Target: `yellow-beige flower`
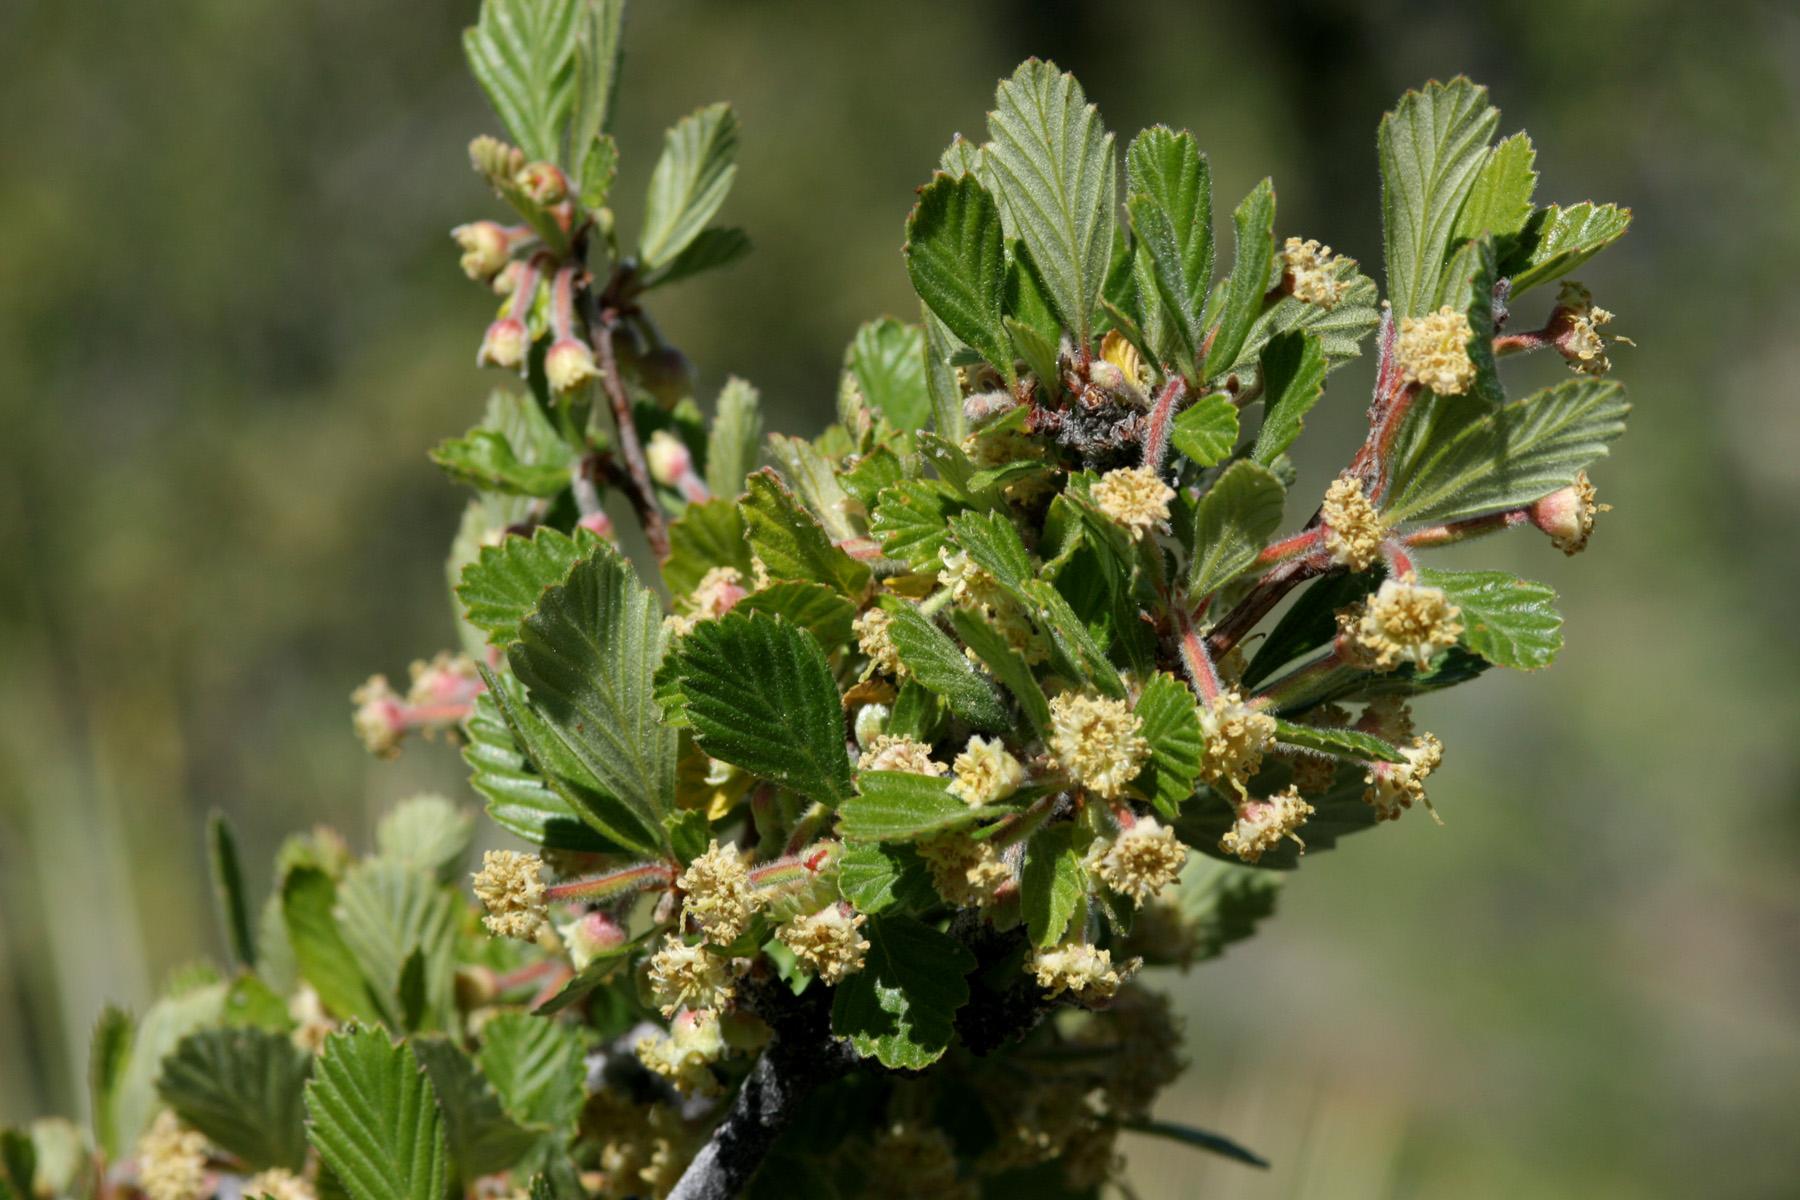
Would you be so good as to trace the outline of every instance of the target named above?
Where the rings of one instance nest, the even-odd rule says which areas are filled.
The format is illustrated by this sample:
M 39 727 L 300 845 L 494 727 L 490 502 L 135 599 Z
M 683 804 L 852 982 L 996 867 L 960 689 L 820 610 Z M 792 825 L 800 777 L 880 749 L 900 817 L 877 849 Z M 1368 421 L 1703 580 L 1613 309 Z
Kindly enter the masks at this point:
M 1473 330 L 1465 314 L 1445 305 L 1435 313 L 1402 319 L 1395 351 L 1397 360 L 1405 379 L 1419 384 L 1440 395 L 1458 395 L 1466 392 L 1475 379 L 1476 369 L 1468 353 L 1468 344 L 1473 336 Z
M 953 762 L 954 780 L 948 789 L 970 806 L 980 806 L 998 802 L 1015 792 L 1023 783 L 1026 777 L 1023 765 L 1007 749 L 999 738 L 985 738 L 977 735 L 970 738 L 963 752 Z
M 1048 739 L 1050 751 L 1057 764 L 1090 792 L 1107 799 L 1119 797 L 1140 771 L 1150 752 L 1149 742 L 1141 736 L 1142 720 L 1121 700 L 1091 694 L 1067 692 L 1050 700 L 1052 730 Z
M 1291 839 L 1304 850 L 1305 842 L 1295 833 L 1316 810 L 1303 800 L 1296 789 L 1290 788 L 1262 800 L 1247 800 L 1238 807 L 1238 820 L 1220 839 L 1219 848 L 1247 863 L 1257 863 L 1263 854 L 1275 848 L 1283 838 Z
M 530 942 L 537 941 L 549 928 L 542 860 L 537 855 L 504 850 L 493 850 L 485 853 L 482 868 L 473 876 L 473 890 L 486 909 L 485 927 L 495 935 Z
M 1354 665 L 1377 671 L 1392 671 L 1409 660 L 1424 670 L 1436 654 L 1455 645 L 1463 630 L 1459 609 L 1442 589 L 1417 584 L 1410 573 L 1397 579 L 1389 578 L 1359 607 L 1340 613 L 1340 652 Z

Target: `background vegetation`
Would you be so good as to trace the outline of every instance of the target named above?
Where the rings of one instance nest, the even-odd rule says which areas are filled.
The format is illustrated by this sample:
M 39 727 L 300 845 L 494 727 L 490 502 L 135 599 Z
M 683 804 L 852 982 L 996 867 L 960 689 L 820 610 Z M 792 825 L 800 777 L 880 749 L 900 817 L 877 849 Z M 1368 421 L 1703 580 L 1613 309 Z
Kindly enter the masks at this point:
M 1273 168 L 1288 230 L 1379 261 L 1374 121 L 1405 85 L 1462 70 L 1489 84 L 1507 130 L 1535 130 L 1546 197 L 1616 199 L 1636 207 L 1633 234 L 1584 277 L 1640 348 L 1614 357 L 1636 405 L 1630 438 L 1597 478 L 1615 512 L 1584 559 L 1567 564 L 1539 537 L 1508 538 L 1509 565 L 1565 587 L 1570 645 L 1553 671 L 1428 700 L 1423 712 L 1454 749 L 1434 793 L 1448 826 L 1406 820 L 1297 875 L 1270 930 L 1180 986 L 1194 1065 L 1165 1114 L 1233 1134 L 1277 1160 L 1269 1176 L 1130 1144 L 1143 1196 L 1762 1196 L 1792 1187 L 1791 1126 L 1800 1113 L 1800 820 L 1793 536 L 1800 509 L 1800 288 L 1800 12 L 1782 3 L 1494 3 L 1479 11 L 1395 0 L 1277 5 L 1040 2 L 861 5 L 663 0 L 632 12 L 621 142 L 635 192 L 668 120 L 714 98 L 733 99 L 747 128 L 729 217 L 759 242 L 752 259 L 662 305 L 711 393 L 729 370 L 761 385 L 776 427 L 807 433 L 829 413 L 841 345 L 864 317 L 913 311 L 898 251 L 901 221 L 951 129 L 978 130 L 994 79 L 1034 52 L 1075 70 L 1117 130 L 1160 121 L 1193 128 L 1227 197 Z M 218 946 L 199 840 L 207 808 L 229 811 L 255 864 L 291 829 L 324 820 L 363 841 L 394 799 L 425 787 L 466 796 L 455 754 L 422 745 L 391 766 L 368 759 L 349 734 L 347 692 L 373 669 L 394 674 L 452 640 L 438 559 L 462 499 L 423 454 L 476 415 L 487 385 L 472 365 L 484 299 L 460 277 L 446 229 L 492 208 L 462 149 L 489 122 L 455 39 L 475 6 L 374 0 L 175 0 L 153 5 L 14 1 L 0 24 L 0 602 L 0 1121 L 82 1105 L 86 1033 L 103 1000 L 142 1004 L 156 979 Z M 1367 368 L 1345 370 L 1315 415 L 1354 435 Z

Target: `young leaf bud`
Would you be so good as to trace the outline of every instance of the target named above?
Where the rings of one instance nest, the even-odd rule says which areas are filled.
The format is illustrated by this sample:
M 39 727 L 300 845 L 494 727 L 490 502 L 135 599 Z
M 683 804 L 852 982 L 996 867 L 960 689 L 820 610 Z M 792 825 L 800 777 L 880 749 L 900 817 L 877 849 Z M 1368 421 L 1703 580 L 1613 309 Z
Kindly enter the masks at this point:
M 553 164 L 541 161 L 528 164 L 514 174 L 513 183 L 535 203 L 547 208 L 564 200 L 569 194 L 568 180 L 561 170 Z
M 1556 547 L 1571 556 L 1585 549 L 1594 527 L 1597 514 L 1610 510 L 1611 506 L 1596 503 L 1596 489 L 1584 471 L 1577 474 L 1574 484 L 1560 489 L 1540 499 L 1530 507 L 1528 515 L 1534 525 L 1549 536 Z

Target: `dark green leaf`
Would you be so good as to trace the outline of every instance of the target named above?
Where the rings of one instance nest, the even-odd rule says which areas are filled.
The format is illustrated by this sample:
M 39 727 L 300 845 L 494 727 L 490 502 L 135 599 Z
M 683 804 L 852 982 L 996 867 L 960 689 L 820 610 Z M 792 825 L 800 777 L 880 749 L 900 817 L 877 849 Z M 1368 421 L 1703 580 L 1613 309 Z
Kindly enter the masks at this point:
M 953 1016 L 969 997 L 966 975 L 977 965 L 974 956 L 955 939 L 913 919 L 898 915 L 872 916 L 862 932 L 871 945 L 863 970 L 848 977 L 835 991 L 832 1013 L 833 1033 L 849 1039 L 859 1055 L 876 1057 L 886 1068 L 901 1070 L 921 1070 L 943 1055 L 953 1036 Z
M 1082 908 L 1086 895 L 1086 874 L 1082 865 L 1082 856 L 1074 844 L 1075 824 L 1066 822 L 1042 828 L 1027 840 L 1020 886 L 1020 902 L 1032 944 L 1041 947 L 1051 946 L 1061 941 L 1071 921 Z
M 1014 361 L 1002 320 L 1006 273 L 1001 216 L 994 198 L 973 175 L 940 175 L 919 192 L 919 201 L 907 219 L 905 254 L 909 274 L 916 292 L 949 331 L 1010 378 Z
M 1138 291 L 1140 312 L 1157 303 L 1166 315 L 1160 326 L 1177 336 L 1189 363 L 1196 361 L 1204 336 L 1202 317 L 1213 266 L 1210 166 L 1190 133 L 1157 126 L 1139 133 L 1127 151 L 1128 207 L 1156 287 L 1150 294 Z M 1165 339 L 1156 348 L 1163 361 L 1170 361 L 1172 345 Z
M 1010 722 L 1004 704 L 993 684 L 970 663 L 960 647 L 913 606 L 899 603 L 890 610 L 891 621 L 889 631 L 903 663 L 918 682 L 943 697 L 953 713 L 978 728 L 988 730 L 1004 729 Z
M 1305 416 L 1322 396 L 1328 364 L 1322 342 L 1316 335 L 1298 332 L 1287 332 L 1272 337 L 1263 350 L 1260 361 L 1265 407 L 1264 419 L 1251 455 L 1253 461 L 1268 467 L 1295 442 L 1303 429 Z
M 309 1138 L 353 1200 L 442 1200 L 448 1180 L 448 1159 L 443 1121 L 431 1085 L 408 1044 L 391 1044 L 385 1032 L 371 1029 L 354 1029 L 330 1036 L 306 1090 L 306 1107 L 310 1118 Z
M 735 610 L 747 614 L 760 612 L 785 618 L 788 622 L 808 630 L 826 647 L 846 644 L 852 637 L 852 624 L 856 611 L 854 606 L 840 594 L 821 584 L 801 581 L 778 581 L 745 597 L 735 606 Z
M 1226 394 L 1214 392 L 1203 396 L 1176 416 L 1171 428 L 1170 441 L 1175 449 L 1200 466 L 1211 467 L 1226 458 L 1235 446 L 1239 430 L 1239 411 Z
M 491 644 L 502 647 L 518 639 L 520 622 L 536 607 L 547 588 L 564 580 L 576 561 L 593 552 L 601 540 L 590 531 L 579 527 L 572 538 L 548 526 L 539 526 L 530 537 L 507 535 L 494 545 L 484 547 L 476 561 L 465 567 L 456 590 L 467 620 L 487 634 Z
M 1419 571 L 1420 583 L 1443 589 L 1462 610 L 1463 640 L 1469 648 L 1494 665 L 1527 670 L 1548 666 L 1562 647 L 1562 619 L 1554 605 L 1556 594 L 1553 588 L 1498 571 L 1451 571 L 1423 568 Z
M 1040 736 L 1047 736 L 1050 729 L 1049 706 L 1041 685 L 1025 660 L 998 631 L 980 617 L 965 610 L 955 610 L 950 617 L 958 634 L 989 670 L 1014 696 L 1034 731 Z
M 1285 489 L 1267 468 L 1241 460 L 1222 473 L 1197 506 L 1189 591 L 1196 597 L 1208 594 L 1254 566 L 1265 545 L 1280 526 Z
M 464 1183 L 514 1167 L 540 1141 L 541 1133 L 522 1128 L 505 1113 L 497 1093 L 468 1056 L 444 1037 L 426 1036 L 413 1039 L 412 1047 L 425 1066 L 444 1117 L 448 1153 L 457 1175 Z
M 833 544 L 817 520 L 800 506 L 774 473 L 766 468 L 748 476 L 748 495 L 740 506 L 748 532 L 750 547 L 763 563 L 771 579 L 811 580 L 832 586 L 847 596 L 858 597 L 868 588 L 870 569 Z
M 838 860 L 838 881 L 841 895 L 861 912 L 873 915 L 891 910 L 901 913 L 919 912 L 940 903 L 928 870 L 912 846 L 901 843 L 847 845 Z
M 1276 725 L 1278 742 L 1354 759 L 1372 762 L 1401 762 L 1404 758 L 1392 744 L 1376 736 L 1353 729 L 1304 725 L 1277 718 Z
M 163 1062 L 157 1090 L 183 1122 L 205 1134 L 208 1139 L 255 1170 L 277 1167 L 297 1172 L 303 1165 L 307 1147 L 301 1092 L 313 1066 L 311 1054 L 294 1046 L 288 1035 L 251 1028 L 207 1029 L 187 1036 Z
M 1498 122 L 1498 111 L 1487 104 L 1486 90 L 1459 76 L 1446 84 L 1433 81 L 1418 91 L 1409 91 L 1382 121 L 1377 139 L 1383 186 L 1384 244 L 1388 275 L 1387 291 L 1396 319 L 1419 316 L 1432 309 L 1458 216 L 1488 157 L 1488 146 Z
M 602 852 L 618 848 L 588 823 L 578 809 L 553 789 L 520 749 L 492 693 L 484 693 L 476 698 L 475 708 L 463 727 L 468 739 L 461 753 L 472 773 L 471 785 L 488 800 L 487 813 L 499 826 L 529 842 L 546 848 L 584 852 Z M 515 691 L 514 710 L 524 711 L 522 690 L 508 675 L 499 685 Z
M 640 290 L 646 291 L 729 265 L 746 256 L 753 246 L 746 231 L 736 227 L 711 227 L 699 231 L 679 254 L 659 268 L 645 273 L 640 280 Z
M 1218 958 L 1227 946 L 1253 936 L 1259 923 L 1273 915 L 1284 877 L 1280 874 L 1234 863 L 1210 861 L 1183 876 L 1179 902 L 1183 915 L 1193 923 L 1196 963 Z
M 776 617 L 732 612 L 720 620 L 703 622 L 676 643 L 667 672 L 685 718 L 704 752 L 833 807 L 852 793 L 841 698 L 823 650 L 813 635 Z
M 1209 380 L 1222 376 L 1235 363 L 1261 310 L 1270 282 L 1274 250 L 1273 226 L 1276 202 L 1272 182 L 1265 178 L 1240 204 L 1233 214 L 1236 241 L 1233 271 L 1226 285 L 1217 315 L 1217 324 L 1202 373 Z
M 956 490 L 944 481 L 927 479 L 904 479 L 883 490 L 871 515 L 870 532 L 880 540 L 885 556 L 902 560 L 914 567 L 935 569 L 941 549 L 949 538 L 947 519 L 966 510 Z
M 1201 770 L 1204 748 L 1196 700 L 1188 686 L 1173 676 L 1159 671 L 1147 681 L 1134 709 L 1142 724 L 1140 732 L 1151 748 L 1151 755 L 1133 784 L 1133 790 L 1147 798 L 1164 818 L 1173 820 L 1194 790 Z
M 719 567 L 736 569 L 743 580 L 750 580 L 754 572 L 742 513 L 738 505 L 728 498 L 716 497 L 699 503 L 691 503 L 669 526 L 671 553 L 662 568 L 664 580 L 671 594 L 683 598 L 695 589 L 709 570 Z
M 97 1146 L 112 1158 L 118 1157 L 122 1150 L 117 1113 L 117 1102 L 124 1073 L 131 1059 L 134 1030 L 130 1015 L 110 1005 L 102 1010 L 91 1035 L 87 1076 L 89 1091 L 91 1124 Z
M 208 818 L 207 839 L 213 888 L 220 918 L 233 956 L 239 964 L 254 969 L 256 962 L 256 952 L 244 882 L 234 834 L 224 814 L 214 809 Z
M 1323 646 L 1334 638 L 1337 632 L 1336 611 L 1357 604 L 1380 583 L 1377 573 L 1348 574 L 1340 573 L 1317 580 L 1302 591 L 1298 600 L 1283 616 L 1259 648 L 1244 675 L 1244 686 L 1254 689 L 1288 663 Z
M 1249 1165 L 1267 1169 L 1270 1165 L 1267 1160 L 1226 1137 L 1177 1123 L 1145 1118 L 1124 1121 L 1122 1127 L 1133 1132 L 1164 1138 L 1230 1158 Z

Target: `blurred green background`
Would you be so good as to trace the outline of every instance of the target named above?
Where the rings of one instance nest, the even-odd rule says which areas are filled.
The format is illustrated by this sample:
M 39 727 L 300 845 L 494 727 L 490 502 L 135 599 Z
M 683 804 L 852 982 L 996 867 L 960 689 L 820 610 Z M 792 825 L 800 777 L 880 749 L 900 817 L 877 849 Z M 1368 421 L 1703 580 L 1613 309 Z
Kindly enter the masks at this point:
M 1446 827 L 1413 816 L 1305 864 L 1264 936 L 1177 983 L 1194 1069 L 1161 1112 L 1236 1135 L 1277 1161 L 1267 1175 L 1144 1142 L 1128 1145 L 1142 1197 L 1763 1197 L 1800 1189 L 1791 1131 L 1800 1114 L 1800 916 L 1794 538 L 1800 507 L 1800 10 L 1788 3 L 1290 3 L 657 3 L 633 6 L 621 133 L 624 196 L 640 195 L 663 125 L 704 101 L 733 99 L 747 128 L 729 219 L 750 229 L 759 249 L 730 273 L 674 289 L 659 310 L 713 392 L 728 371 L 760 383 L 778 426 L 805 432 L 827 417 L 842 345 L 864 317 L 915 312 L 897 251 L 909 198 L 954 130 L 979 134 L 994 80 L 1033 52 L 1074 68 L 1116 132 L 1159 121 L 1192 128 L 1212 156 L 1221 211 L 1266 171 L 1280 188 L 1279 227 L 1379 262 L 1374 123 L 1405 85 L 1463 70 L 1491 85 L 1504 125 L 1536 135 L 1544 198 L 1617 200 L 1637 210 L 1632 236 L 1581 274 L 1639 347 L 1614 354 L 1637 404 L 1630 437 L 1595 474 L 1612 513 L 1586 556 L 1568 561 L 1528 532 L 1459 553 L 1563 588 L 1570 645 L 1555 668 L 1432 699 L 1421 714 L 1450 748 L 1433 790 Z M 475 6 L 372 0 L 171 0 L 150 4 L 9 0 L 0 14 L 0 729 L 0 1120 L 82 1107 L 86 1032 L 103 1001 L 141 1006 L 169 970 L 220 949 L 200 848 L 204 812 L 224 808 L 261 870 L 284 831 L 328 821 L 361 841 L 394 798 L 429 787 L 466 797 L 454 752 L 420 744 L 393 765 L 371 761 L 349 735 L 349 690 L 452 642 L 440 566 L 462 498 L 424 459 L 427 446 L 473 422 L 489 383 L 472 364 L 490 302 L 458 274 L 448 227 L 497 210 L 464 163 L 467 137 L 496 128 L 460 65 L 457 33 Z M 1318 484 L 1352 446 L 1368 371 L 1335 375 L 1303 465 Z M 1524 363 L 1515 386 L 1561 368 Z

